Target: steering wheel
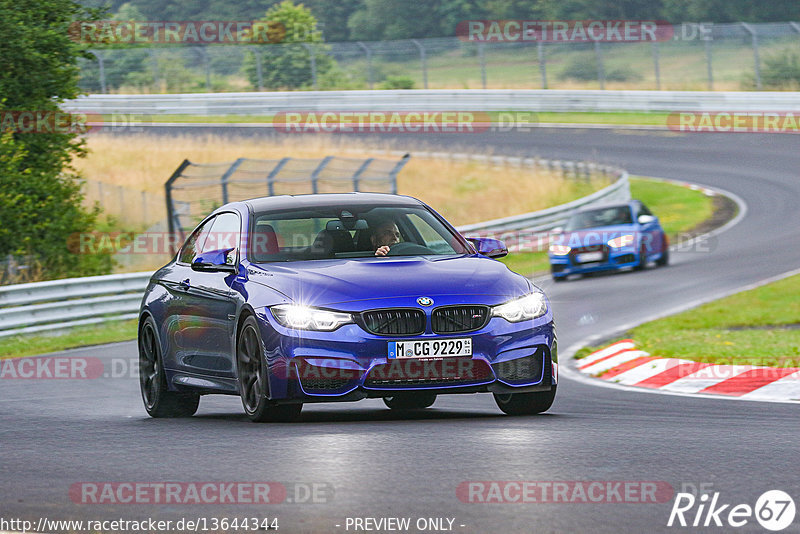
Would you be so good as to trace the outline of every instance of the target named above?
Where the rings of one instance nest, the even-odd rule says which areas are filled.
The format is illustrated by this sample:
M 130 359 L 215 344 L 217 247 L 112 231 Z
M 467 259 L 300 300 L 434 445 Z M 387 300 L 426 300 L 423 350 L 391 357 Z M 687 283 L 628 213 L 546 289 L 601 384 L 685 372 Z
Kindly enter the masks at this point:
M 427 247 L 415 243 L 407 242 L 401 242 L 391 245 L 387 256 L 398 256 L 421 255 L 435 254 L 432 250 Z

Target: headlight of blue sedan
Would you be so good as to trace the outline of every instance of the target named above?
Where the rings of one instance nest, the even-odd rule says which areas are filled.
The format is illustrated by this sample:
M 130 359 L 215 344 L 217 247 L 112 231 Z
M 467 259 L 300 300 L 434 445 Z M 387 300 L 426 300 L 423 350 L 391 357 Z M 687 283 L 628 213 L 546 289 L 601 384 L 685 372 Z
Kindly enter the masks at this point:
M 537 318 L 543 315 L 547 312 L 547 305 L 544 294 L 539 292 L 535 292 L 520 298 L 509 301 L 503 304 L 492 307 L 492 315 L 496 317 L 501 317 L 512 323 L 520 322 Z
M 306 306 L 291 304 L 273 306 L 270 309 L 273 316 L 279 324 L 286 327 L 297 329 L 323 331 L 332 331 L 345 324 L 353 322 L 352 316 L 347 313 L 335 312 Z

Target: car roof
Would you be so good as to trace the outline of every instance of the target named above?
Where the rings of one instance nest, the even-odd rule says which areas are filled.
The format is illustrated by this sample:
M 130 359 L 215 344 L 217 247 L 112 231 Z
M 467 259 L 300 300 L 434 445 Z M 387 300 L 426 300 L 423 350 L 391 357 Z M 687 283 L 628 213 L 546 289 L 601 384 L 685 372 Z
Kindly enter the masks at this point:
M 256 212 L 274 209 L 300 209 L 334 205 L 338 204 L 350 206 L 369 205 L 377 204 L 403 206 L 419 206 L 424 204 L 419 200 L 409 196 L 379 193 L 354 193 L 309 194 L 270 196 L 247 200 L 242 202 L 248 205 Z

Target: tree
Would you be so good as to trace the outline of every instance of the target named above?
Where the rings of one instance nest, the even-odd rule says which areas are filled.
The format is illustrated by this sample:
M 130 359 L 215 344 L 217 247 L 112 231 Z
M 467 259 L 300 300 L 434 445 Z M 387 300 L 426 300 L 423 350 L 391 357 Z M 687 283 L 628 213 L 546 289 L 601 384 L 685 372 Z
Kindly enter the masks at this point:
M 39 263 L 46 277 L 92 274 L 110 271 L 111 258 L 74 254 L 68 248 L 70 236 L 93 229 L 99 210 L 88 211 L 82 207 L 81 178 L 71 166 L 72 158 L 86 155 L 84 142 L 77 133 L 57 128 L 53 133 L 21 133 L 13 128 L 7 128 L 0 137 L 0 257 L 15 255 L 30 257 Z M 10 111 L 33 111 L 45 115 L 59 112 L 58 104 L 79 95 L 77 59 L 85 54 L 84 46 L 70 39 L 68 30 L 70 23 L 76 20 L 93 20 L 99 17 L 98 11 L 85 9 L 72 0 L 0 0 L 0 97 L 0 112 L 7 118 Z
M 317 20 L 303 4 L 296 5 L 290 0 L 285 1 L 270 8 L 262 20 L 274 25 L 281 25 L 285 31 L 283 39 L 277 44 L 260 44 L 258 56 L 251 52 L 246 56 L 244 70 L 254 87 L 258 87 L 257 57 L 260 57 L 262 78 L 265 87 L 273 89 L 287 88 L 294 89 L 312 86 L 311 53 L 315 58 L 317 76 L 320 77 L 328 73 L 335 65 L 333 58 L 325 53 L 323 40 L 317 27 Z M 304 44 L 310 45 L 311 51 L 306 48 Z

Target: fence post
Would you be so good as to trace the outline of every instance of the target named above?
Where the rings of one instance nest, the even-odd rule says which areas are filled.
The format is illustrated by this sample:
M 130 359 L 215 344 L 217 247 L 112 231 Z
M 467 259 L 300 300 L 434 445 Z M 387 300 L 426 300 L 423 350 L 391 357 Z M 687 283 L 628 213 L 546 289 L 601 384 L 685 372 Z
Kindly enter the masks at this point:
M 652 49 L 654 66 L 656 85 L 656 90 L 661 90 L 660 81 L 660 67 L 659 63 L 660 55 L 659 46 L 657 41 L 652 41 Z
M 480 42 L 482 43 L 478 43 L 478 49 L 479 57 L 481 72 L 482 88 L 485 90 L 487 87 L 486 66 L 485 59 L 485 43 Z
M 157 53 L 155 48 L 149 48 L 148 50 L 153 66 L 153 80 L 154 88 L 157 93 L 160 89 L 159 84 L 159 69 Z M 166 88 L 163 89 L 166 90 Z
M 314 194 L 318 193 L 318 181 L 319 175 L 334 157 L 335 156 L 326 156 L 312 173 L 311 177 L 312 185 L 312 191 Z
M 544 52 L 544 45 L 542 41 L 537 41 L 537 50 L 541 80 L 542 89 L 547 89 L 548 87 L 547 81 L 546 62 L 546 58 Z
M 354 174 L 352 178 L 353 178 L 353 190 L 357 192 L 359 191 L 359 180 L 361 176 L 374 159 L 375 158 L 367 158 L 361 165 Z
M 361 49 L 365 51 L 367 60 L 367 64 L 368 84 L 370 89 L 373 89 L 374 81 L 373 81 L 372 58 L 372 50 L 368 47 L 362 42 L 360 41 L 356 43 Z
M 257 85 L 259 92 L 264 90 L 262 66 L 262 55 L 260 47 L 256 46 L 253 49 L 254 56 L 256 64 Z
M 165 184 L 165 195 L 167 214 L 169 237 L 172 248 L 171 252 L 174 253 L 177 251 L 177 242 L 173 242 L 171 238 L 175 233 L 176 229 L 176 222 L 180 223 L 181 222 L 176 220 L 177 216 L 172 201 L 172 184 L 180 177 L 182 173 L 191 163 L 188 159 L 184 159 L 183 161 L 173 173 Z M 182 228 L 178 228 L 181 232 L 182 235 Z
M 594 45 L 596 58 L 598 79 L 600 85 L 600 89 L 603 90 L 605 89 L 605 72 L 604 68 L 602 52 L 599 40 L 595 40 Z
M 754 28 L 750 24 L 742 22 L 740 23 L 747 32 L 751 35 L 754 60 L 754 69 L 756 84 L 756 88 L 761 91 L 762 88 L 762 84 L 760 68 L 759 47 L 757 34 Z
M 267 177 L 268 195 L 273 197 L 274 193 L 274 185 L 275 177 L 279 174 L 282 169 L 292 158 L 286 157 L 281 159 L 272 170 Z
M 99 78 L 101 90 L 101 93 L 105 94 L 107 92 L 105 75 L 104 64 L 104 58 L 101 51 L 89 51 L 98 59 L 99 73 Z
M 227 187 L 229 178 L 238 168 L 244 160 L 244 158 L 238 158 L 226 171 L 221 177 L 220 182 L 222 193 L 222 198 L 223 204 L 227 204 L 229 202 L 228 197 L 228 189 Z
M 316 60 L 313 48 L 309 44 L 305 43 L 300 44 L 306 49 L 309 55 L 310 61 L 310 65 L 312 77 L 312 85 L 313 89 L 318 90 L 317 77 L 317 73 Z
M 712 55 L 711 40 L 706 38 L 705 43 L 705 47 L 707 67 L 708 87 L 708 91 L 713 91 L 713 78 Z
M 398 174 L 410 159 L 410 154 L 406 153 L 390 172 L 389 177 L 391 181 L 392 187 L 392 194 L 397 194 L 398 190 L 397 185 L 397 176 Z
M 428 89 L 427 63 L 426 58 L 426 51 L 423 45 L 416 39 L 412 39 L 411 42 L 418 48 L 420 55 L 421 64 L 423 79 L 423 85 L 424 89 Z

